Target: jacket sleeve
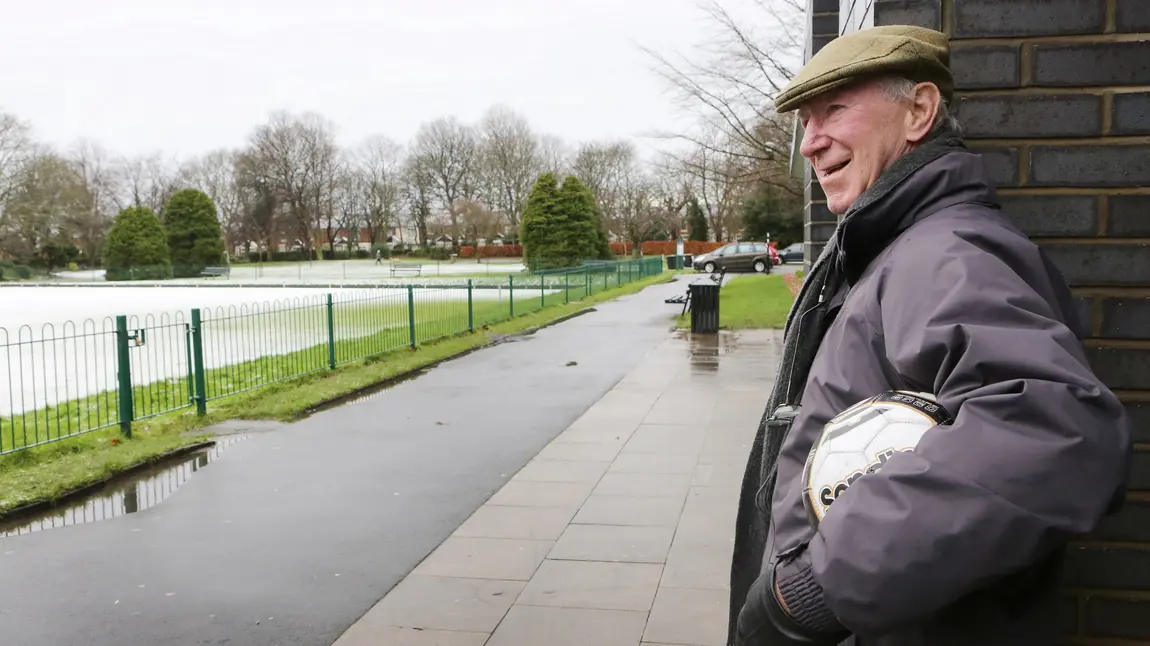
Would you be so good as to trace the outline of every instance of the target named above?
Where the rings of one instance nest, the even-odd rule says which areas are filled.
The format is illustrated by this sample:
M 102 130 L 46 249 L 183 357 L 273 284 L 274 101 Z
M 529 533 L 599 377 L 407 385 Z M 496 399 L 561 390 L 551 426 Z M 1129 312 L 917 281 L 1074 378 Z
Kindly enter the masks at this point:
M 955 419 L 926 433 L 914 452 L 894 455 L 879 471 L 858 480 L 834 503 L 803 555 L 777 572 L 781 597 L 799 622 L 829 630 L 836 621 L 864 639 L 916 623 L 978 589 L 1038 562 L 1073 536 L 1091 531 L 1123 489 L 1131 450 L 1129 421 L 1121 404 L 1090 370 L 1081 343 L 1052 303 L 1067 291 L 1038 249 L 1022 237 L 996 235 L 992 241 L 970 232 L 952 232 L 942 244 L 919 244 L 893 254 L 878 294 L 882 321 L 874 321 L 874 342 L 906 383 L 931 390 Z

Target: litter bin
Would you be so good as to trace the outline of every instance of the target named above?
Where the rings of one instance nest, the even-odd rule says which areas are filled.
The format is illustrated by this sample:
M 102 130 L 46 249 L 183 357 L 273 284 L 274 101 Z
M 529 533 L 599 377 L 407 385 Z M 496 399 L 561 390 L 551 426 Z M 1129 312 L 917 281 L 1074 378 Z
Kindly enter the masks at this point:
M 669 255 L 666 258 L 667 267 L 669 270 L 682 269 L 692 266 L 692 255 L 687 254 L 682 256 Z M 681 259 L 682 264 L 679 263 Z
M 719 298 L 720 286 L 710 281 L 689 284 L 691 319 L 691 333 L 717 333 L 719 329 Z

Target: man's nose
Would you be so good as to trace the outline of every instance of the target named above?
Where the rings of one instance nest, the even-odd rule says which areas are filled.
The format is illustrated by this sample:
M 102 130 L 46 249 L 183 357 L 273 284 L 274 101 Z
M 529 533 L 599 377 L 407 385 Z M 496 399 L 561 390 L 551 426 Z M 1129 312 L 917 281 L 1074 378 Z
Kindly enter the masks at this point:
M 800 148 L 800 154 L 805 158 L 810 159 L 829 146 L 830 140 L 819 126 L 812 118 L 804 129 L 803 136 Z

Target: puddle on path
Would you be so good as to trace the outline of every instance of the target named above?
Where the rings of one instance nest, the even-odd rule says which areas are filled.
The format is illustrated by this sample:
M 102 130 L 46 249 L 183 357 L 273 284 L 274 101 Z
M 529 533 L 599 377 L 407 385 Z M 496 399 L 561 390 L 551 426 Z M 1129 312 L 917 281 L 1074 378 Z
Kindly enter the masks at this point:
M 120 480 L 111 482 L 92 492 L 31 515 L 0 522 L 0 538 L 79 524 L 96 522 L 141 511 L 157 505 L 169 497 L 198 471 L 217 459 L 226 448 L 235 443 L 244 440 L 246 435 L 219 439 L 214 445 L 144 469 Z

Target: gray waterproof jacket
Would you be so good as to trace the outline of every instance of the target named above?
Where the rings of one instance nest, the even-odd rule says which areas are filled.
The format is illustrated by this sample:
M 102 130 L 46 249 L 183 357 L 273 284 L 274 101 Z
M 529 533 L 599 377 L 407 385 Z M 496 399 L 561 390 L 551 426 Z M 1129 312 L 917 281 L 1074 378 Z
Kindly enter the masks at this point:
M 1122 405 L 1088 367 L 1069 290 L 1053 264 L 1000 211 L 980 156 L 958 149 L 943 155 L 910 174 L 840 233 L 843 287 L 827 297 L 835 316 L 813 360 L 795 420 L 779 455 L 761 574 L 772 573 L 793 618 L 803 629 L 868 646 L 1013 646 L 1055 643 L 1059 627 L 1056 586 L 1065 545 L 1071 537 L 1090 531 L 1123 494 L 1131 446 L 1129 423 Z M 807 455 L 825 422 L 851 405 L 890 388 L 933 393 L 955 420 L 928 432 L 913 452 L 896 454 L 877 472 L 857 480 L 836 502 L 815 531 L 803 505 L 801 476 Z M 748 590 L 743 620 L 765 621 L 771 577 L 763 576 Z M 746 645 L 790 643 L 752 637 Z

